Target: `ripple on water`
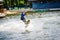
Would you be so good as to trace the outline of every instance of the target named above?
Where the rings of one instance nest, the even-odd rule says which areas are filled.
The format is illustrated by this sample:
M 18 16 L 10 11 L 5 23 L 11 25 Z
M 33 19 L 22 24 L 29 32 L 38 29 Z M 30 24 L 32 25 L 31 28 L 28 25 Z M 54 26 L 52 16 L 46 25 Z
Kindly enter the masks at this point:
M 60 40 L 60 17 L 58 16 L 59 13 L 57 13 L 57 16 L 56 13 L 55 14 L 49 13 L 49 14 L 47 13 L 46 14 L 42 14 L 41 16 L 43 16 L 42 18 L 37 18 L 38 16 L 36 16 L 37 14 L 36 15 L 34 14 L 32 17 L 30 14 L 28 18 L 31 18 L 31 20 L 32 22 L 31 23 L 33 23 L 31 25 L 33 24 L 33 27 L 32 27 L 35 30 L 27 32 L 23 30 L 23 31 L 20 30 L 24 29 L 24 25 L 20 22 L 20 19 L 19 19 L 20 17 L 17 17 L 15 18 L 15 17 L 12 17 L 12 18 L 11 17 L 8 17 L 7 19 L 4 19 L 0 21 L 0 23 L 2 22 L 2 24 L 0 24 L 0 28 L 2 28 L 0 29 L 0 40 Z M 11 32 L 12 30 L 17 32 Z M 31 28 L 31 26 L 28 29 Z M 1 31 L 1 29 L 4 31 Z M 36 19 L 34 17 L 36 17 Z M 7 23 L 5 24 L 5 22 Z M 41 31 L 40 29 L 42 29 Z M 35 16 L 33 17 L 33 16 Z M 9 21 L 7 22 L 7 21 Z M 1 26 L 1 25 L 3 25 Z M 11 25 L 9 26 L 9 25 Z M 4 26 L 2 27 L 2 26 Z M 40 15 L 39 15 L 40 16 Z M 31 17 L 30 16 L 31 16 Z M 34 19 L 33 18 L 34 18 Z M 4 23 L 4 24 L 3 24 Z M 21 25 L 22 25 L 22 26 Z M 8 29 L 8 30 L 7 29 Z M 7 30 L 7 31 L 6 30 Z M 21 31 L 21 32 L 20 31 Z

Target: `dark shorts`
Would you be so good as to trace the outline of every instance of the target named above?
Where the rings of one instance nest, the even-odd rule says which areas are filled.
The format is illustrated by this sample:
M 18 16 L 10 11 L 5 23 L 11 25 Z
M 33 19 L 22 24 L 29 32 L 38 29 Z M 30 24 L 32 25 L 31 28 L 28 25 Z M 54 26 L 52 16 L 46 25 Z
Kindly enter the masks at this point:
M 26 22 L 26 19 L 25 18 L 21 18 L 22 21 L 25 22 Z

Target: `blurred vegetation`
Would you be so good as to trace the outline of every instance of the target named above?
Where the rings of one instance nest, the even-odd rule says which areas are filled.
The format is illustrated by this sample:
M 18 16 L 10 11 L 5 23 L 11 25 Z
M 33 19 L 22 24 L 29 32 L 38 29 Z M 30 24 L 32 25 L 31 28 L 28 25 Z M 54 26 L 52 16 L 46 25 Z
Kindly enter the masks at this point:
M 28 0 L 4 0 L 4 6 L 8 8 L 11 7 L 22 7 L 26 5 L 27 5 Z

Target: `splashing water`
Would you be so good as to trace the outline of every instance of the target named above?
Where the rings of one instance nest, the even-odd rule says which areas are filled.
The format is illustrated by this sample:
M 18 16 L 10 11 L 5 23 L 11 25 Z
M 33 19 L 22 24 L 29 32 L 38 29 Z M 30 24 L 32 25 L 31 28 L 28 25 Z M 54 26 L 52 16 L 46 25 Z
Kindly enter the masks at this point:
M 60 35 L 59 37 L 60 33 L 60 12 L 44 12 L 46 13 L 42 13 L 42 15 L 41 15 L 37 13 L 36 13 L 32 15 L 28 15 L 27 19 L 30 19 L 30 23 L 28 27 L 26 28 L 25 29 L 25 24 L 21 21 L 19 16 L 15 16 L 9 17 L 2 19 L 0 19 L 0 39 L 3 40 L 59 40 L 60 38 L 59 39 Z M 30 31 L 28 33 L 24 31 L 26 30 Z

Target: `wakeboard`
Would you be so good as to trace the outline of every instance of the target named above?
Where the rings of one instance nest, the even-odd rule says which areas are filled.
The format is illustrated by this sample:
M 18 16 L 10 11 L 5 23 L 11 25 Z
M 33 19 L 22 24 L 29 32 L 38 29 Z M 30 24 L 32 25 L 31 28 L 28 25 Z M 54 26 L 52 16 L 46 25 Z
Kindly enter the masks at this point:
M 26 21 L 25 25 L 26 24 L 25 28 L 27 28 L 30 22 L 30 20 Z

